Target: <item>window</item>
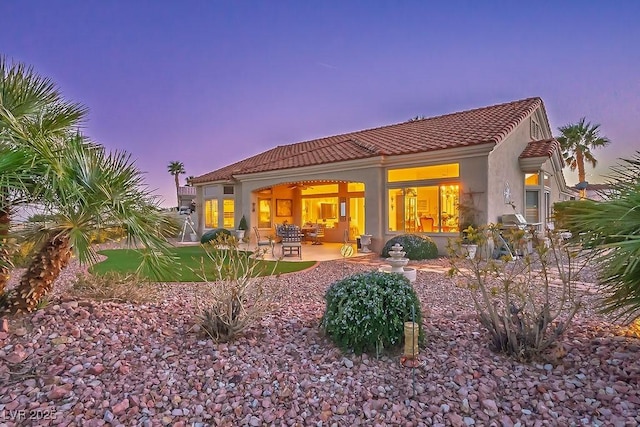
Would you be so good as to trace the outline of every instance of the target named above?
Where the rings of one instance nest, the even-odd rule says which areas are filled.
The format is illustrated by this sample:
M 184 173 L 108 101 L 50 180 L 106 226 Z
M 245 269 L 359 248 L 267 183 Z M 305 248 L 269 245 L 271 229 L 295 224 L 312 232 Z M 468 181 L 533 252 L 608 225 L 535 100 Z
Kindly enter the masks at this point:
M 258 198 L 258 205 L 259 208 L 258 213 L 258 228 L 271 228 L 271 199 L 266 199 Z
M 338 197 L 305 197 L 301 199 L 302 209 L 302 220 L 303 224 L 308 223 L 313 223 L 322 222 L 326 223 L 328 229 L 336 226 L 338 221 Z
M 433 179 L 452 178 L 459 177 L 459 163 L 455 163 L 449 164 L 440 165 L 398 169 L 388 170 L 388 182 L 393 182 L 412 181 Z
M 545 199 L 546 215 L 545 222 L 548 223 L 552 222 L 552 214 L 553 216 L 551 201 L 550 193 L 549 191 L 545 191 Z
M 304 196 L 308 195 L 329 194 L 333 194 L 338 193 L 338 184 L 323 184 L 321 185 L 313 185 L 306 187 L 301 187 L 301 195 Z
M 361 182 L 349 182 L 348 185 L 348 192 L 364 192 L 365 190 L 365 184 Z
M 205 201 L 205 228 L 217 228 L 219 223 L 218 216 L 218 199 L 210 199 Z
M 535 186 L 539 185 L 539 175 L 540 174 L 537 173 L 533 174 L 525 174 L 525 185 L 530 186 Z
M 233 199 L 223 199 L 223 227 L 229 229 L 234 229 L 234 206 L 235 204 Z
M 227 195 L 231 195 L 234 194 L 234 186 L 224 186 L 223 189 L 223 194 Z
M 454 184 L 394 188 L 388 190 L 389 222 L 388 227 L 389 231 L 411 232 L 457 232 L 459 228 L 459 184 Z
M 528 223 L 539 223 L 539 191 L 535 190 L 526 190 L 525 195 L 525 218 Z
M 538 140 L 542 138 L 542 130 L 540 126 L 536 120 L 531 119 L 531 124 L 530 135 L 533 140 Z

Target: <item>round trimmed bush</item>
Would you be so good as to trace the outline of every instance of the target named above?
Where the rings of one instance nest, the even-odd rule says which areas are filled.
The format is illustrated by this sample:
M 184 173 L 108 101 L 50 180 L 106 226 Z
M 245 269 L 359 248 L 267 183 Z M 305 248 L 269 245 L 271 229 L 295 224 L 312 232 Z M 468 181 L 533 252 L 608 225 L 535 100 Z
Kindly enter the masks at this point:
M 420 302 L 410 283 L 403 275 L 395 273 L 374 272 L 359 273 L 333 283 L 325 294 L 326 307 L 321 326 L 333 342 L 345 351 L 351 350 L 358 354 L 365 352 L 378 352 L 384 348 L 391 348 L 402 343 L 403 339 L 404 322 L 412 320 L 412 306 L 415 310 L 415 321 L 420 327 L 420 338 L 419 342 L 423 342 L 422 319 Z
M 222 228 L 215 228 L 217 229 L 210 230 L 204 233 L 203 234 L 200 241 L 203 244 L 215 241 L 219 238 L 223 238 L 223 236 L 231 236 L 231 232 L 229 230 Z
M 413 234 L 407 234 L 394 237 L 388 241 L 386 243 L 381 253 L 381 257 L 389 257 L 389 250 L 398 242 L 406 253 L 405 257 L 411 260 L 415 260 L 434 259 L 438 257 L 438 250 L 436 245 L 430 237 Z

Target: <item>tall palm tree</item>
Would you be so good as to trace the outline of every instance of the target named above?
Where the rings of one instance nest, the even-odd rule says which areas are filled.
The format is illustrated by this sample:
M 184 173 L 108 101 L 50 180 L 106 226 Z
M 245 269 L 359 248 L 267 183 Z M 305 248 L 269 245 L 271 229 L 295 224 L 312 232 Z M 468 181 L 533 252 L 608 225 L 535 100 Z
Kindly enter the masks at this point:
M 572 171 L 578 170 L 578 179 L 580 184 L 586 182 L 585 165 L 585 160 L 595 168 L 597 161 L 590 150 L 604 147 L 611 142 L 606 136 L 600 136 L 600 125 L 587 122 L 585 116 L 576 123 L 563 126 L 558 129 L 562 135 L 556 138 L 560 144 L 563 156 L 565 161 Z M 585 198 L 586 189 L 580 189 L 581 198 Z
M 53 146 L 35 147 L 32 140 L 37 136 L 42 139 L 61 137 L 68 133 L 70 128 L 80 126 L 87 112 L 84 106 L 66 101 L 56 86 L 50 79 L 39 76 L 32 68 L 20 63 L 13 63 L 0 56 L 0 281 L 0 298 L 2 297 L 8 279 L 11 266 L 6 240 L 10 227 L 11 210 L 16 204 L 33 198 L 39 189 L 38 174 L 36 170 L 42 165 L 35 160 L 39 149 L 49 151 Z
M 183 163 L 178 161 L 171 161 L 168 166 L 168 172 L 174 176 L 175 182 L 177 202 L 178 210 L 180 204 L 178 191 L 179 187 L 179 174 L 186 174 L 185 169 Z
M 143 248 L 143 260 L 140 269 L 160 276 L 170 264 L 169 246 L 161 231 L 171 227 L 169 218 L 163 215 L 154 197 L 144 185 L 141 174 L 128 154 L 123 152 L 107 153 L 101 145 L 93 144 L 78 134 L 61 144 L 58 155 L 39 159 L 45 168 L 42 172 L 43 189 L 39 199 L 54 218 L 53 222 L 36 230 L 30 237 L 39 244 L 39 250 L 33 258 L 17 287 L 7 293 L 4 307 L 10 311 L 31 311 L 36 308 L 39 301 L 53 289 L 53 283 L 68 263 L 73 252 L 82 263 L 95 261 L 97 255 L 91 244 L 91 236 L 94 231 L 120 226 L 124 228 L 130 243 L 140 244 Z

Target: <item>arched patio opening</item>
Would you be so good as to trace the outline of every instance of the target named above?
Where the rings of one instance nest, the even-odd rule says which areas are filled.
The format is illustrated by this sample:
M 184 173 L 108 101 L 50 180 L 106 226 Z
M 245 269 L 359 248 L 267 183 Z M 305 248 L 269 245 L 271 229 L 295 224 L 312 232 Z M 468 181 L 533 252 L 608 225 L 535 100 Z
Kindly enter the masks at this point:
M 256 213 L 257 225 L 261 232 L 274 232 L 277 226 L 284 223 L 297 225 L 301 227 L 323 224 L 325 228 L 325 242 L 334 242 L 355 241 L 358 236 L 366 232 L 365 219 L 365 183 L 337 180 L 302 180 L 282 182 L 254 190 L 252 196 L 252 210 Z

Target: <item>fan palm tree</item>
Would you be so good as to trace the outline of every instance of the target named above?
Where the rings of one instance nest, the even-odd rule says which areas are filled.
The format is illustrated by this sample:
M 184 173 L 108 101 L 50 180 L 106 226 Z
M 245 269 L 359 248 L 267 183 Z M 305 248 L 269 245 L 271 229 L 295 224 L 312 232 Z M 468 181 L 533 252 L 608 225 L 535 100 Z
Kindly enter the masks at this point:
M 608 138 L 599 135 L 600 129 L 600 125 L 587 122 L 585 116 L 576 123 L 563 126 L 558 129 L 562 135 L 556 138 L 560 144 L 563 156 L 566 163 L 572 171 L 578 170 L 578 179 L 580 184 L 586 182 L 585 165 L 585 160 L 594 167 L 598 164 L 596 159 L 590 150 L 604 147 L 611 142 Z M 585 198 L 586 189 L 581 189 L 581 198 Z
M 593 248 L 597 258 L 599 275 L 604 297 L 602 306 L 604 311 L 612 314 L 616 317 L 631 320 L 640 317 L 640 208 L 640 152 L 636 152 L 635 156 L 630 159 L 623 159 L 621 164 L 612 168 L 613 174 L 609 177 L 613 188 L 608 194 L 610 198 L 599 202 L 588 200 L 565 202 L 554 205 L 560 223 L 580 239 L 582 244 Z
M 91 244 L 91 235 L 96 231 L 122 226 L 130 243 L 140 244 L 143 248 L 143 261 L 139 269 L 160 276 L 170 264 L 169 247 L 162 231 L 172 227 L 169 218 L 163 215 L 154 197 L 144 185 L 141 174 L 128 154 L 123 152 L 107 153 L 101 145 L 93 144 L 78 134 L 61 144 L 58 155 L 40 159 L 44 167 L 41 177 L 44 184 L 39 199 L 54 218 L 53 222 L 36 230 L 29 237 L 38 243 L 39 250 L 33 258 L 17 287 L 7 293 L 5 305 L 12 312 L 34 310 L 41 299 L 53 289 L 53 283 L 68 263 L 73 252 L 83 264 L 96 261 L 96 254 Z
M 69 129 L 80 125 L 86 114 L 86 109 L 82 106 L 65 100 L 53 82 L 36 74 L 32 68 L 20 63 L 13 63 L 0 56 L 0 299 L 8 280 L 11 265 L 6 240 L 10 227 L 11 209 L 18 203 L 32 200 L 39 190 L 37 169 L 42 165 L 35 160 L 39 150 L 49 151 L 52 147 L 48 145 L 37 147 L 33 144 L 33 140 L 37 135 L 40 139 L 57 138 L 69 133 Z
M 177 202 L 178 210 L 180 205 L 178 192 L 179 186 L 179 174 L 186 174 L 185 169 L 183 163 L 178 161 L 171 161 L 168 166 L 168 172 L 174 176 L 175 182 Z

